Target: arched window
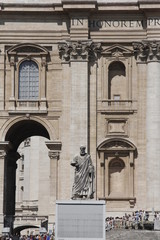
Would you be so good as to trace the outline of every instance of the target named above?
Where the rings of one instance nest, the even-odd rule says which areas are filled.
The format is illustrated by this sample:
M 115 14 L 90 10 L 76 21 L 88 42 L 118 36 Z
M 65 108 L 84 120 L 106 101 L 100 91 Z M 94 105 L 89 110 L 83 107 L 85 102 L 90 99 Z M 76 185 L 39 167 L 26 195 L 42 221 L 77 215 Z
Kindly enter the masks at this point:
M 109 66 L 109 77 L 108 75 L 109 82 L 108 95 L 109 99 L 117 100 L 124 99 L 122 100 L 126 99 L 127 95 L 127 88 L 126 75 L 126 71 L 125 66 L 122 62 L 118 61 L 114 61 L 116 62 L 112 62 Z
M 19 71 L 19 99 L 30 100 L 28 99 L 34 100 L 38 99 L 39 95 L 39 70 L 38 66 L 34 61 L 30 60 L 26 60 L 20 64 Z

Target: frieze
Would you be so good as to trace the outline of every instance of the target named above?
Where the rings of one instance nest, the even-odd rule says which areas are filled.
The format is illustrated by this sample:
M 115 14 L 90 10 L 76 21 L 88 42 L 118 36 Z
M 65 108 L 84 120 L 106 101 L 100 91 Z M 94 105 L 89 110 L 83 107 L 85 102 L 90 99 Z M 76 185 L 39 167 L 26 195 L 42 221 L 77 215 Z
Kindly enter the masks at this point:
M 71 42 L 60 43 L 58 46 L 60 56 L 63 61 L 81 60 L 87 60 L 91 58 L 97 59 L 99 54 L 101 51 L 101 43 L 94 43 L 90 41 L 81 41 L 73 42 L 69 41 Z
M 160 42 L 154 41 L 150 42 L 144 41 L 146 42 L 137 42 L 133 43 L 133 48 L 135 56 L 138 62 L 139 61 L 143 62 L 150 61 L 160 61 Z

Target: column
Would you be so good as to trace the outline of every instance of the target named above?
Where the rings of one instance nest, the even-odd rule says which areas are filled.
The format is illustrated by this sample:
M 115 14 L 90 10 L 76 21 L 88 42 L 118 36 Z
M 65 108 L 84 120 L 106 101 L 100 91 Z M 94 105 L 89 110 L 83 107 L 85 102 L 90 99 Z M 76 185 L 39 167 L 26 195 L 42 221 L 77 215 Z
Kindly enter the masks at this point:
M 50 212 L 48 222 L 48 228 L 52 230 L 55 220 L 55 209 L 56 201 L 58 198 L 58 164 L 59 154 L 58 152 L 50 151 L 49 150 L 50 164 L 50 203 L 49 201 L 50 207 Z
M 40 89 L 41 89 L 40 94 L 41 92 L 40 101 L 40 110 L 46 110 L 46 56 L 42 56 L 41 63 L 41 79 L 40 86 L 41 84 Z
M 152 51 L 153 43 L 149 43 L 150 49 L 150 58 L 148 58 L 147 67 L 147 95 L 146 118 L 146 125 L 147 159 L 146 167 L 147 181 L 147 206 L 149 210 L 156 209 L 154 210 L 159 210 L 160 192 L 160 155 L 160 59 L 156 55 L 158 53 L 159 47 L 156 47 L 155 53 Z M 154 54 L 151 59 L 152 53 Z
M 147 41 L 137 44 L 136 48 L 137 56 L 141 61 L 146 61 L 147 65 L 146 102 L 146 180 L 147 178 L 146 187 L 146 196 L 147 196 L 146 200 L 147 210 L 151 211 L 154 207 L 154 211 L 159 210 L 160 188 L 160 160 L 159 162 L 160 154 L 160 146 L 159 148 L 160 142 L 160 51 L 159 53 L 160 46 L 160 42 Z
M 31 197 L 31 182 L 30 184 L 31 178 L 30 179 L 31 173 L 31 140 L 32 139 L 29 138 L 25 139 L 24 144 L 24 149 L 23 147 L 24 155 L 24 178 L 25 180 L 23 184 L 24 189 L 23 194 L 23 201 L 31 200 L 30 195 Z
M 13 229 L 14 216 L 15 214 L 15 199 L 16 181 L 16 170 L 17 166 L 16 162 L 20 157 L 19 153 L 17 152 L 8 152 L 5 158 L 5 174 L 4 193 L 4 212 L 5 216 L 4 221 L 4 226 L 6 227 L 10 227 L 11 233 Z
M 4 186 L 5 188 L 4 184 L 6 184 L 5 177 L 5 173 L 4 175 L 5 171 L 6 153 L 7 149 L 11 147 L 11 146 L 9 142 L 5 142 L 1 141 L 0 144 L 0 231 L 1 233 L 4 226 L 4 195 L 5 191 Z
M 134 181 L 135 181 L 136 191 L 136 195 L 138 195 L 142 205 L 144 206 L 144 209 L 146 209 L 146 199 L 145 201 L 147 192 L 146 191 L 147 184 L 146 183 L 146 156 L 147 158 L 146 151 L 146 146 L 144 142 L 144 139 L 146 143 L 146 139 L 146 109 L 146 88 L 147 82 L 146 84 L 147 74 L 147 55 L 146 58 L 144 53 L 143 55 L 143 47 L 142 43 L 136 43 L 134 47 L 135 48 L 136 60 L 138 61 L 132 61 L 132 63 L 133 69 L 137 69 L 137 71 L 134 71 L 134 75 L 133 76 L 134 80 L 133 83 L 137 78 L 137 83 L 138 91 L 137 95 L 138 99 L 137 105 L 138 107 L 137 118 L 138 116 L 137 127 L 138 127 L 137 132 L 137 138 L 138 154 L 138 158 L 135 165 L 136 167 L 136 172 L 135 170 L 136 175 Z
M 0 232 L 2 232 L 4 219 L 3 218 L 4 214 L 3 216 L 3 206 L 4 198 L 3 200 L 4 196 L 4 163 L 5 155 L 5 151 L 1 150 L 0 151 Z
M 62 142 L 54 141 L 47 141 L 46 144 L 49 150 L 49 155 L 48 153 L 50 160 L 50 196 L 49 203 L 48 203 L 50 206 L 50 212 L 48 222 L 48 230 L 53 230 L 53 226 L 55 222 L 55 212 L 56 200 L 58 200 L 58 160 L 60 159 L 61 143 Z

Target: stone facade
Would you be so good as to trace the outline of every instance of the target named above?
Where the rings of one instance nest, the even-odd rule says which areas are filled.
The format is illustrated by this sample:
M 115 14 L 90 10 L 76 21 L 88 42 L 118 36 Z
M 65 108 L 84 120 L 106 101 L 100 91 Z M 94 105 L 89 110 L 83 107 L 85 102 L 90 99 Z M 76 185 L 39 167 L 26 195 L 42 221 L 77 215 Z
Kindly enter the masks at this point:
M 26 0 L 3 0 L 0 4 L 1 17 L 0 24 L 0 190 L 0 227 L 7 226 L 13 227 L 13 221 L 15 214 L 15 189 L 16 161 L 22 157 L 18 147 L 24 140 L 34 136 L 45 137 L 46 157 L 44 162 L 36 157 L 32 166 L 41 165 L 42 176 L 45 172 L 49 177 L 45 186 L 45 179 L 41 178 L 41 187 L 48 189 L 45 194 L 45 198 L 40 199 L 40 191 L 33 193 L 38 195 L 34 198 L 42 203 L 28 203 L 32 213 L 36 214 L 37 223 L 33 221 L 32 225 L 38 226 L 41 221 L 48 219 L 48 227 L 52 230 L 55 219 L 55 201 L 70 199 L 73 180 L 73 170 L 70 166 L 70 161 L 79 150 L 79 146 L 85 144 L 88 152 L 92 157 L 96 172 L 96 185 L 95 199 L 102 199 L 106 201 L 107 215 L 122 214 L 140 209 L 160 211 L 159 203 L 160 195 L 160 163 L 159 159 L 160 123 L 160 34 L 160 4 L 153 0 L 111 0 L 107 1 L 95 0 L 82 1 L 76 0 Z M 19 223 L 25 211 L 25 206 L 19 208 L 20 214 Z M 25 79 L 33 85 L 26 85 Z M 43 172 L 43 167 L 46 162 L 46 167 Z M 30 188 L 34 181 L 32 177 Z

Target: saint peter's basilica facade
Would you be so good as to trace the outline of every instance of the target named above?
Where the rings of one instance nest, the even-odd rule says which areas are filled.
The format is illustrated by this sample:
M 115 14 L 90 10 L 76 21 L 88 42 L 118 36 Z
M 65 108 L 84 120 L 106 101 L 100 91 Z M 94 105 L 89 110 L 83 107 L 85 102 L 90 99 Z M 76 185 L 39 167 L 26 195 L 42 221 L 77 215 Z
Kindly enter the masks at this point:
M 106 201 L 106 215 L 113 216 L 132 212 L 137 210 L 160 211 L 159 201 L 160 197 L 160 75 L 160 2 L 153 0 L 90 0 L 86 1 L 72 0 L 3 0 L 0 5 L 0 149 L 0 227 L 16 227 L 32 225 L 37 227 L 42 223 L 47 223 L 48 229 L 52 229 L 55 221 L 55 200 L 70 200 L 74 172 L 69 163 L 78 151 L 81 144 L 85 145 L 95 167 L 95 199 Z

